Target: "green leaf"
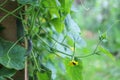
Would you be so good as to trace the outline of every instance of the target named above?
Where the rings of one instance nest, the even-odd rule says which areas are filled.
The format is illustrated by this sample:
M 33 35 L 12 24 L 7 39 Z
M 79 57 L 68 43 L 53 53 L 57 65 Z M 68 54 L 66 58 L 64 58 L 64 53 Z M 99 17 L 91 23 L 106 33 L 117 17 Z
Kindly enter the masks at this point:
M 66 59 L 65 62 L 67 75 L 72 79 L 70 80 L 82 80 L 83 79 L 82 76 L 82 67 L 83 69 L 82 65 L 82 61 L 80 59 L 78 60 L 74 60 L 79 63 L 77 64 L 79 65 L 70 65 L 71 60 L 70 59 Z
M 71 8 L 73 1 L 74 0 L 59 0 L 60 3 L 62 8 L 61 10 L 63 13 L 65 17 L 68 13 L 70 13 Z
M 115 61 L 115 57 L 111 54 L 113 53 L 111 53 L 106 49 L 101 46 L 98 47 L 98 48 L 101 52 L 105 54 L 114 61 Z
M 45 8 L 53 8 L 57 7 L 56 1 L 54 0 L 50 1 L 52 0 L 42 0 L 41 2 Z
M 58 11 L 58 9 L 54 8 L 50 9 L 49 8 L 49 12 L 51 19 L 60 18 Z
M 1 76 L 0 75 L 0 80 L 7 80 Z
M 32 4 L 38 1 L 36 0 L 18 0 L 16 1 L 20 4 Z
M 53 25 L 57 32 L 62 32 L 64 28 L 65 24 L 64 26 L 64 22 L 62 22 L 58 17 L 57 19 L 53 19 L 51 22 L 52 26 Z
M 16 72 L 17 71 L 13 69 L 9 69 L 4 67 L 0 69 L 0 76 L 9 78 L 13 76 Z
M 52 80 L 50 78 L 52 77 L 47 75 L 49 74 L 45 73 L 37 72 L 37 76 L 38 80 Z
M 72 33 L 74 34 L 73 37 L 76 35 L 80 35 L 80 31 L 81 33 L 79 26 L 77 24 L 72 18 L 70 14 L 68 14 L 65 21 L 66 27 L 69 32 L 69 33 L 73 34 Z
M 98 30 L 99 36 L 99 40 L 103 40 L 101 41 L 106 42 L 107 40 L 107 32 L 102 33 L 99 31 Z
M 36 73 L 37 75 L 38 80 L 51 80 L 51 71 L 46 67 L 42 65 L 42 67 L 41 71 Z
M 72 18 L 70 14 L 68 14 L 65 20 L 66 27 L 67 31 L 67 35 L 74 41 L 72 42 L 76 42 L 76 46 L 78 47 L 82 47 L 87 45 L 86 44 L 85 41 L 81 38 L 80 33 L 81 33 L 80 29 L 78 25 Z
M 11 45 L 12 47 L 14 43 L 4 40 L 0 38 L 0 64 L 1 64 L 6 67 L 9 68 L 10 68 L 14 69 L 19 70 L 24 68 L 25 54 L 26 52 L 25 48 L 22 47 L 18 45 L 15 45 L 8 53 L 8 51 L 11 47 Z
M 59 7 L 58 9 L 59 5 L 58 2 L 55 0 L 50 1 L 52 0 L 43 0 L 42 3 L 44 7 L 48 9 L 48 12 L 50 16 L 50 19 L 60 18 L 59 11 Z

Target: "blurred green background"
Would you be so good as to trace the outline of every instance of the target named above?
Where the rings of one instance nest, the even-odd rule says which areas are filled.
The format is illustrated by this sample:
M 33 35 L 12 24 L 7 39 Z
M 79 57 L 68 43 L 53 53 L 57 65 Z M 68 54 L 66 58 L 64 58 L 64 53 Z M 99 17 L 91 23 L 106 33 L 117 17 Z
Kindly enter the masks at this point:
M 75 13 L 73 13 L 72 17 L 73 17 L 76 22 L 77 22 L 81 29 L 81 33 L 85 40 L 87 44 L 87 46 L 83 48 L 82 49 L 77 51 L 77 53 L 85 53 L 83 54 L 91 53 L 94 49 L 97 43 L 98 43 L 98 39 L 99 35 L 98 31 L 104 32 L 107 31 L 107 41 L 104 42 L 103 45 L 106 48 L 115 56 L 116 60 L 117 61 L 112 61 L 109 57 L 102 54 L 98 55 L 96 55 L 88 57 L 82 59 L 83 63 L 83 76 L 84 80 L 120 80 L 120 36 L 120 0 L 76 0 L 74 6 L 73 5 L 73 10 L 77 12 Z

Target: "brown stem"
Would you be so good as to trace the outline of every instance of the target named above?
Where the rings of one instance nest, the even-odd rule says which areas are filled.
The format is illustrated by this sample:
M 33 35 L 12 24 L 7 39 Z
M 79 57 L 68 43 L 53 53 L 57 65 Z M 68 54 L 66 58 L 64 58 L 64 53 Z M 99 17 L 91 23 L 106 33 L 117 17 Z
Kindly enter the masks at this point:
M 25 75 L 24 80 L 28 80 L 28 69 L 27 60 L 26 58 L 25 65 L 25 70 L 24 71 Z
M 28 63 L 27 58 L 26 56 L 25 65 L 25 75 L 24 80 L 29 80 L 28 77 L 28 65 L 27 61 Z M 26 50 L 28 48 L 28 44 L 26 36 L 25 38 L 25 46 Z M 25 19 L 27 23 L 27 16 L 25 16 Z M 27 5 L 23 8 L 25 8 L 26 11 L 27 9 Z

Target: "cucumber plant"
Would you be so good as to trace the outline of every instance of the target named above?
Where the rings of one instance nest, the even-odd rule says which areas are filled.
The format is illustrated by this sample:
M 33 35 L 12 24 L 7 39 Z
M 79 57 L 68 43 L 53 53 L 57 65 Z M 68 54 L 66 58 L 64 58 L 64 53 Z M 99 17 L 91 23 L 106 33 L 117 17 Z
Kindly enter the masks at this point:
M 9 0 L 5 0 L 0 6 L 0 8 L 8 13 L 0 19 L 0 23 L 1 22 L 8 16 L 6 15 L 11 15 L 16 17 L 17 32 L 18 40 L 15 42 L 7 41 L 1 38 L 0 39 L 0 63 L 2 66 L 2 68 L 0 68 L 0 79 L 4 80 L 9 78 L 9 79 L 13 80 L 12 77 L 18 71 L 22 69 L 25 69 L 25 80 L 62 80 L 60 79 L 67 80 L 82 80 L 82 62 L 81 58 L 89 56 L 96 54 L 97 48 L 101 41 L 102 41 L 101 39 L 93 53 L 88 55 L 82 56 L 77 56 L 76 53 L 76 48 L 81 48 L 85 43 L 81 36 L 80 37 L 81 32 L 79 27 L 72 18 L 71 16 L 71 12 L 73 12 L 71 8 L 73 3 L 73 0 L 14 0 L 18 5 L 18 6 L 15 10 L 11 12 L 6 10 L 1 7 Z M 18 14 L 13 14 L 17 11 Z

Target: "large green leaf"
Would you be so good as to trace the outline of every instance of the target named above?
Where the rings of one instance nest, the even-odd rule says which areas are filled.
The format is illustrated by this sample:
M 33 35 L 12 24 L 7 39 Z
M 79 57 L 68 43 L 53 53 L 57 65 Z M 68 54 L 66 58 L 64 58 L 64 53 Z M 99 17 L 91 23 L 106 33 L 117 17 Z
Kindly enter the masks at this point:
M 69 34 L 71 38 L 78 39 L 76 38 L 80 37 L 80 31 L 81 33 L 79 26 L 77 24 L 72 18 L 70 14 L 68 14 L 65 21 L 67 32 L 68 30 L 68 36 Z
M 17 71 L 13 69 L 9 69 L 4 67 L 0 69 L 0 76 L 9 78 L 13 76 L 16 72 Z M 1 79 L 0 78 L 0 80 L 1 80 Z
M 72 18 L 70 14 L 68 14 L 65 20 L 65 21 L 67 32 L 66 32 L 69 37 L 71 38 L 73 42 L 76 42 L 76 46 L 78 47 L 82 47 L 86 45 L 85 41 L 81 38 L 80 33 L 81 33 L 80 29 L 78 25 Z M 69 40 L 70 40 L 70 39 L 69 38 Z
M 12 68 L 18 70 L 25 68 L 24 67 L 25 55 L 26 51 L 25 48 L 22 47 L 18 45 L 15 45 L 12 49 L 11 47 L 12 47 L 14 43 L 4 40 L 0 38 L 0 64 L 1 64 L 6 67 L 8 68 Z M 11 50 L 9 49 L 11 48 Z

